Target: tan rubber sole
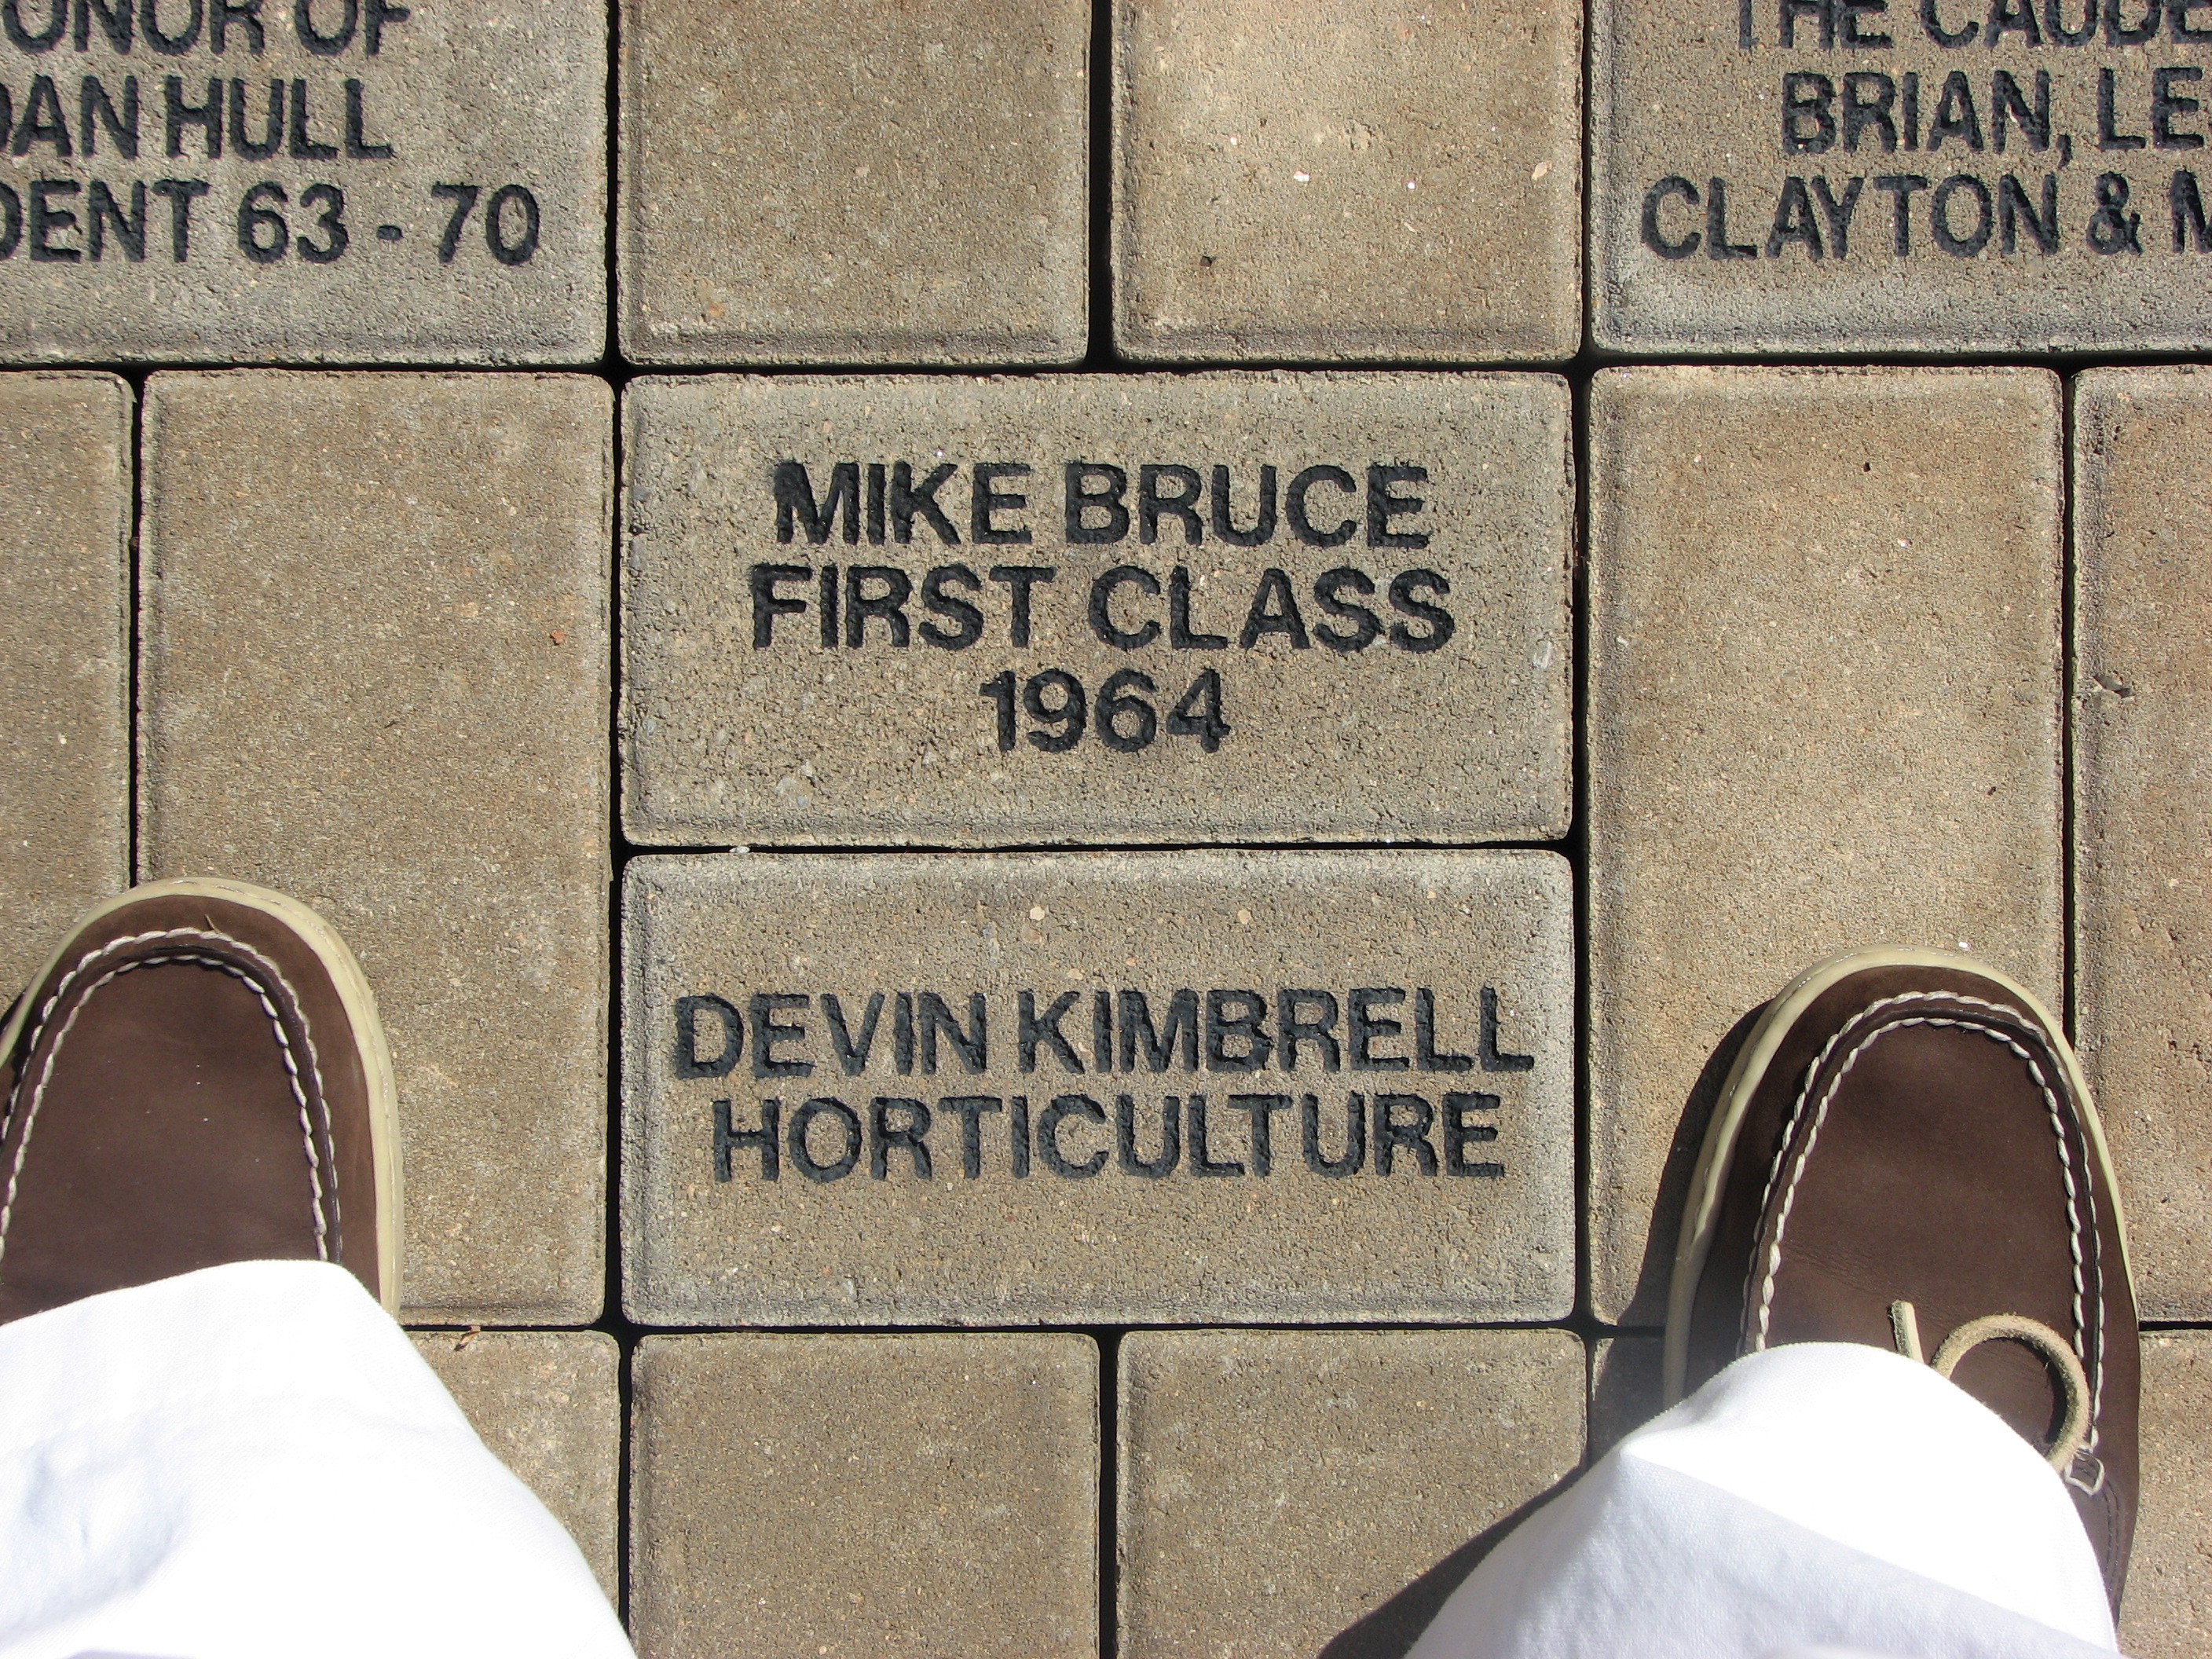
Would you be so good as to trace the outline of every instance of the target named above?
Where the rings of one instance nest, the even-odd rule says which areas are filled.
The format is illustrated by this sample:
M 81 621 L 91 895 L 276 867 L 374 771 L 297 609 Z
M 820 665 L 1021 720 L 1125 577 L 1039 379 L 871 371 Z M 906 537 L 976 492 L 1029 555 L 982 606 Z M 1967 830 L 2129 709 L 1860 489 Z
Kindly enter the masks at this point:
M 396 1089 L 387 1044 L 372 990 L 356 958 L 331 925 L 307 906 L 283 894 L 241 881 L 214 878 L 182 878 L 144 883 L 85 912 L 28 983 L 34 988 L 48 978 L 82 931 L 125 905 L 154 896 L 215 897 L 274 916 L 306 943 L 330 975 L 355 1031 L 367 1074 L 377 1219 L 379 1297 L 388 1314 L 398 1316 L 403 1196 Z M 13 1049 L 32 1012 L 32 998 L 27 990 L 0 1036 L 0 1053 Z
M 1692 1178 L 1673 1267 L 1665 1334 L 1662 1376 L 1662 1402 L 1671 1407 L 1686 1392 L 1689 1314 L 1711 1249 L 1722 1194 L 1744 1116 L 1788 1030 L 1814 1000 L 1842 979 L 1870 969 L 1894 966 L 1949 969 L 1972 973 L 2001 987 L 2024 1003 L 2051 1039 L 2082 1109 L 2090 1143 L 2112 1200 L 2122 1246 L 2122 1261 L 2132 1291 L 2134 1281 L 2124 1212 L 2104 1131 L 2079 1061 L 2058 1024 L 2038 998 L 2019 981 L 1974 958 L 1944 951 L 1904 947 L 1876 947 L 1850 951 L 1830 957 L 1800 974 L 1778 995 L 1753 1028 L 1735 1060 L 1717 1101 Z

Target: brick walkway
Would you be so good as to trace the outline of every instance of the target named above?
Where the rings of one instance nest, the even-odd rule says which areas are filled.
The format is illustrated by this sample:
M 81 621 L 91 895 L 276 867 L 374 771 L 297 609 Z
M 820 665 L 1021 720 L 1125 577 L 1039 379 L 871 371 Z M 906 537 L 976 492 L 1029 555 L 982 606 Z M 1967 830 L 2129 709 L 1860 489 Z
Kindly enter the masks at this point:
M 1805 6 L 1786 46 L 1767 8 L 1601 5 L 1589 23 L 1595 151 L 1582 155 L 1584 19 L 1552 0 L 1498 20 L 1358 0 L 1288 23 L 1230 4 L 854 7 L 627 0 L 613 30 L 424 0 L 382 40 L 255 32 L 253 82 L 161 78 L 221 68 L 210 41 L 130 57 L 96 10 L 71 40 L 0 47 L 18 126 L 0 181 L 0 980 L 17 985 L 78 908 L 137 877 L 220 872 L 290 890 L 331 916 L 364 959 L 390 1026 L 406 1133 L 408 1319 L 472 1419 L 576 1534 L 649 1657 L 897 1653 L 1395 1656 L 1489 1535 L 1654 1409 L 1665 1271 L 1702 1122 L 1743 1017 L 1815 957 L 1873 940 L 1969 951 L 2067 1010 L 2120 1163 L 2145 1321 L 2145 1506 L 2122 1637 L 2144 1659 L 2202 1652 L 2212 1637 L 2212 779 L 2211 377 L 2152 356 L 2209 349 L 2187 204 L 2191 35 L 2046 57 L 1994 33 L 1961 103 L 1900 10 L 1896 58 L 1822 57 L 1874 12 Z M 135 72 L 145 130 L 126 148 L 80 80 Z M 306 146 L 264 161 L 230 131 L 258 131 L 264 79 Z M 2103 167 L 2136 167 L 2136 249 L 2123 235 Z M 129 184 L 205 173 L 146 204 L 129 254 Z M 2039 254 L 2045 168 L 2067 242 Z

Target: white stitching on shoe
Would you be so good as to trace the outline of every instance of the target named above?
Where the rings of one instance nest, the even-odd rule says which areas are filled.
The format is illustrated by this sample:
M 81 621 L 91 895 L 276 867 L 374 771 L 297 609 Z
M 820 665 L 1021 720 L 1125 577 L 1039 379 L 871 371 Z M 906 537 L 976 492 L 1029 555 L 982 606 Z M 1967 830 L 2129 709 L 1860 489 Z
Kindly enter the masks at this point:
M 2069 1250 L 2073 1271 L 2074 1350 L 2087 1370 L 2085 1267 L 2081 1240 L 2084 1207 L 2095 1262 L 2098 1362 L 2092 1389 L 2089 1431 L 2082 1449 L 2095 1450 L 2104 1370 L 2104 1304 L 2100 1239 L 2098 1235 L 2093 1182 L 2087 1178 L 2087 1152 L 2083 1151 L 2085 1177 L 2077 1187 L 2073 1157 L 2057 1095 L 2037 1056 L 2004 1034 L 1966 1021 L 1929 1016 L 1881 1020 L 1869 1030 L 1864 1024 L 1869 1018 L 1906 1005 L 1935 1003 L 1986 1009 L 2018 1023 L 2020 1012 L 2009 1006 L 1956 994 L 1908 993 L 1870 1005 L 1833 1034 L 1806 1071 L 1804 1083 L 1786 1121 L 1762 1196 L 1761 1212 L 1771 1206 L 1814 1082 L 1844 1036 L 1856 1027 L 1862 1034 L 1824 1090 L 1784 1189 L 1756 1300 L 1759 1321 L 1751 1351 L 1764 1351 L 1768 1337 L 1774 1285 L 1782 1255 L 1782 1243 L 1799 1182 L 1834 1097 L 1854 1063 L 1880 1037 L 1905 1026 L 1927 1025 L 1973 1031 L 2001 1043 L 2024 1060 L 2041 1094 L 2057 1139 L 2068 1206 Z
M 124 974 L 142 967 L 183 963 L 214 968 L 240 980 L 252 991 L 270 1020 L 299 1110 L 310 1181 L 311 1205 L 319 1260 L 334 1260 L 334 1237 L 342 1238 L 326 1092 L 312 1034 L 301 1027 L 314 1083 L 314 1103 L 322 1117 L 324 1148 L 332 1161 L 329 1224 L 324 1215 L 323 1153 L 318 1152 L 314 1122 L 289 1033 L 265 988 L 238 966 L 218 957 L 173 950 L 121 964 L 91 982 L 53 1040 L 33 1089 L 0 1204 L 0 1256 L 4 1256 L 7 1233 L 28 1146 L 56 1056 L 93 992 Z M 76 981 L 102 958 L 125 948 L 161 941 L 219 943 L 246 958 L 279 987 L 295 1006 L 299 995 L 276 964 L 246 943 L 215 930 L 177 928 L 117 938 L 75 963 L 61 977 L 27 1029 L 21 1053 L 33 1053 L 56 1008 Z M 27 1079 L 19 1075 L 10 1093 L 9 1121 Z

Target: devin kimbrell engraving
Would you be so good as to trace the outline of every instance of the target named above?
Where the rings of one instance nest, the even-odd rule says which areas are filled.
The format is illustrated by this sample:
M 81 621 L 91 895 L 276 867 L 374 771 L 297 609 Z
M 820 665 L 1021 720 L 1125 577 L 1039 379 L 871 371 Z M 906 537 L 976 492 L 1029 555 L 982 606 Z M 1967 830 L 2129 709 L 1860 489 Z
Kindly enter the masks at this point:
M 1441 1040 L 1434 990 L 1388 986 L 1324 988 L 1119 990 L 946 994 L 933 990 L 877 991 L 848 1000 L 836 993 L 757 992 L 739 1002 L 712 993 L 678 996 L 672 1004 L 672 1072 L 679 1079 L 721 1079 L 747 1062 L 755 1079 L 806 1078 L 831 1065 L 850 1078 L 873 1068 L 902 1076 L 991 1071 L 994 1000 L 1001 1060 L 1020 1074 L 1211 1073 L 1511 1073 L 1533 1070 L 1534 1056 L 1500 1049 L 1497 991 L 1482 988 L 1472 1053 L 1457 1051 Z M 832 1182 L 866 1166 L 878 1181 L 897 1170 L 933 1179 L 941 1157 L 949 1178 L 956 1140 L 961 1176 L 976 1180 L 988 1167 L 1023 1179 L 1038 1165 L 1063 1178 L 1084 1179 L 1110 1169 L 1138 1177 L 1269 1176 L 1275 1172 L 1276 1115 L 1294 1113 L 1304 1167 L 1328 1179 L 1407 1168 L 1423 1175 L 1501 1176 L 1502 1164 L 1469 1158 L 1469 1147 L 1497 1139 L 1493 1116 L 1504 1103 L 1495 1092 L 1350 1091 L 1325 1112 L 1316 1092 L 1279 1092 L 1174 1093 L 1155 1098 L 1040 1091 L 1030 1093 L 855 1096 L 761 1097 L 745 1116 L 729 1097 L 710 1103 L 715 1179 L 732 1181 L 741 1153 L 756 1156 L 760 1179 L 778 1181 L 787 1164 L 811 1182 Z M 1212 1109 L 1243 1116 L 1244 1131 L 1232 1144 Z

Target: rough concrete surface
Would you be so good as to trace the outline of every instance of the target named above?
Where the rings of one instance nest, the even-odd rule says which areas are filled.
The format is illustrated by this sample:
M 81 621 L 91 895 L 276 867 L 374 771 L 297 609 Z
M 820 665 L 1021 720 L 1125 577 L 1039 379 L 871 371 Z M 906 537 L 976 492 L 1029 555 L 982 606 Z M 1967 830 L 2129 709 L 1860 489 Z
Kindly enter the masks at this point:
M 112 374 L 29 373 L 0 375 L 0 475 L 8 478 L 9 510 L 0 522 L 0 1003 L 14 999 L 82 910 L 120 890 L 129 882 L 130 707 L 128 644 L 131 391 Z
M 1350 1651 L 1398 1652 L 1423 1626 L 1483 1550 L 1486 1532 L 1572 1474 L 1583 1455 L 1584 1357 L 1581 1341 L 1567 1332 L 1133 1332 L 1120 1345 L 1119 1652 L 1135 1659 L 1203 1655 L 1207 1659 L 1305 1659 L 1358 1625 Z
M 1548 0 L 1503 11 L 1459 0 L 1120 0 L 1116 7 L 1114 285 L 1117 348 L 1137 361 L 1545 362 L 1570 358 L 1580 343 L 1582 6 Z
M 1567 864 L 1551 853 L 654 857 L 632 862 L 625 886 L 624 1304 L 641 1322 L 795 1324 L 1549 1320 L 1568 1312 L 1573 1287 L 1571 895 Z M 1286 1070 L 1282 1016 L 1289 992 L 1302 1034 Z M 781 1133 L 763 1144 L 769 1100 Z
M 142 544 L 141 855 L 144 875 L 234 875 L 290 891 L 328 915 L 360 957 L 380 1000 L 398 1075 L 407 1196 L 404 1299 L 413 1317 L 554 1323 L 591 1320 L 602 1304 L 608 849 L 610 397 L 602 381 L 581 377 L 243 373 L 157 374 L 147 390 Z
M 612 1338 L 599 1332 L 492 1332 L 416 1331 L 412 1342 L 453 1396 L 489 1449 L 539 1498 L 574 1538 L 611 1600 L 617 1595 L 618 1481 L 622 1439 L 618 1346 Z
M 1571 406 L 1564 382 L 1541 375 L 1231 374 L 1027 379 L 697 378 L 637 383 L 626 393 L 624 815 L 632 838 L 653 844 L 1013 844 L 1236 840 L 1542 840 L 1563 835 L 1569 817 Z M 938 477 L 931 518 L 907 500 Z M 1080 507 L 1070 532 L 1069 494 L 1120 500 Z
M 2085 5 L 1729 5 L 1709 0 L 1595 0 L 1591 16 L 1589 275 L 1592 337 L 1599 347 L 1636 353 L 2042 353 L 2072 350 L 2203 349 L 2212 338 L 2202 295 L 2212 168 L 2204 160 L 2203 27 L 2193 8 L 2108 5 L 2093 39 L 2065 40 Z M 2148 14 L 2148 40 L 2119 39 Z
M 634 1360 L 630 1629 L 642 1659 L 752 1659 L 754 1656 L 897 1654 L 916 1659 L 1086 1659 L 1098 1651 L 1098 1352 L 1089 1337 L 1031 1334 L 969 1336 L 729 1335 L 647 1338 Z
M 1656 1322 L 1662 1316 L 1681 1197 L 1739 1024 L 1802 968 L 1839 950 L 1883 943 L 1964 951 L 2016 975 L 2056 1006 L 2062 967 L 2060 684 L 2060 413 L 2056 378 L 2036 370 L 1655 368 L 1605 371 L 1591 392 L 1587 731 L 1590 1175 L 1586 1200 L 1593 1310 L 1607 1322 Z
M 605 342 L 606 14 L 604 0 L 554 6 L 523 0 L 378 7 L 352 3 L 72 5 L 27 0 L 8 14 L 24 31 L 0 52 L 0 77 L 15 125 L 0 175 L 0 360 L 332 363 L 561 363 L 597 361 Z
M 2143 1483 L 2141 1510 L 2120 1623 L 2121 1650 L 2136 1659 L 2194 1659 L 2212 1647 L 2212 1512 L 2208 1512 L 2207 1493 L 2212 1492 L 2212 1333 L 2174 1331 L 2145 1335 L 2143 1348 L 2142 1443 Z
M 1598 1340 L 1592 1347 L 1588 1425 L 1589 1457 L 1591 1462 L 1601 1456 L 1626 1435 L 1657 1414 L 1662 1407 L 1663 1340 L 1658 1336 L 1626 1335 Z
M 623 0 L 621 79 L 620 340 L 631 362 L 657 364 L 1014 365 L 1071 363 L 1083 356 L 1087 332 L 1089 6 L 1079 1 L 913 0 L 893 8 L 858 0 L 762 0 L 739 7 L 705 0 Z
M 2212 501 L 2212 374 L 2178 368 L 2091 371 L 2075 383 L 2075 977 L 2077 1036 L 2119 1168 L 2143 1316 L 2166 1320 L 2212 1317 L 2212 1127 L 2204 1113 L 2212 1056 L 2212 876 L 2204 854 L 2212 830 L 2212 645 L 2204 625 L 2212 595 L 2199 533 Z

